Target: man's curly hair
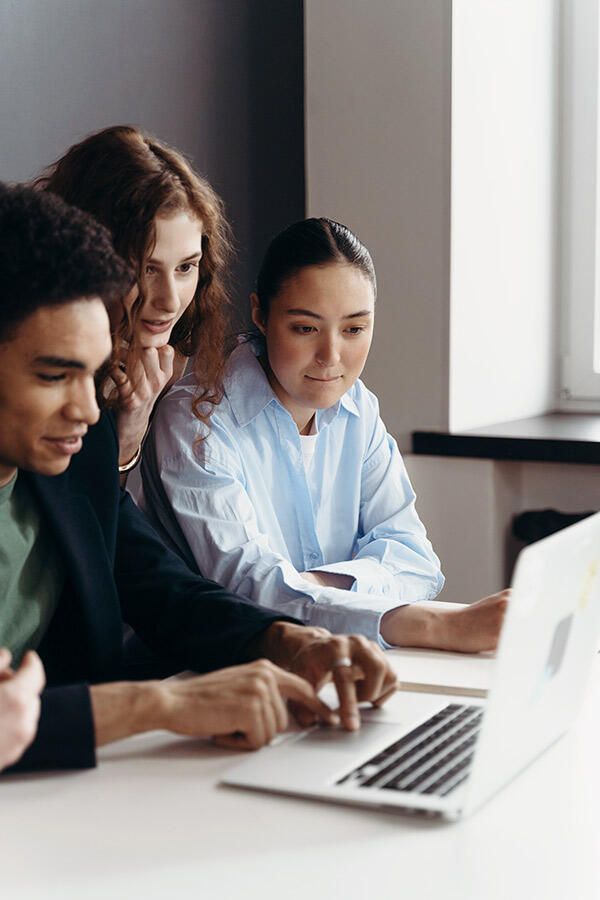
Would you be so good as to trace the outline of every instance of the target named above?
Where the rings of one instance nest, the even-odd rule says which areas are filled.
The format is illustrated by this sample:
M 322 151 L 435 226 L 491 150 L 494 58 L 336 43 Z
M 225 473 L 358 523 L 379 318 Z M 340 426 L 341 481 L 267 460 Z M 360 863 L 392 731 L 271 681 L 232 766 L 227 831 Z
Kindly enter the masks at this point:
M 134 279 L 134 273 L 114 250 L 109 232 L 89 215 L 67 204 L 56 195 L 40 192 L 23 185 L 10 186 L 0 182 L 0 342 L 9 339 L 20 324 L 40 307 L 63 304 L 77 300 L 99 297 L 107 306 L 128 291 Z

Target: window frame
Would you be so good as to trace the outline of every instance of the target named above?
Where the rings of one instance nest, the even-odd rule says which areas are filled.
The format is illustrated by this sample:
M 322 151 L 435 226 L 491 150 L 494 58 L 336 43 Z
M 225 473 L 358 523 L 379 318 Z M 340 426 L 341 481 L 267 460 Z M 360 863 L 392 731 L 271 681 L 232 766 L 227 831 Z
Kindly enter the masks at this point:
M 559 255 L 560 283 L 558 409 L 574 411 L 600 411 L 600 151 L 599 91 L 600 79 L 599 0 L 566 0 L 561 5 L 561 44 L 559 158 Z M 595 73 L 595 78 L 589 79 L 590 70 Z

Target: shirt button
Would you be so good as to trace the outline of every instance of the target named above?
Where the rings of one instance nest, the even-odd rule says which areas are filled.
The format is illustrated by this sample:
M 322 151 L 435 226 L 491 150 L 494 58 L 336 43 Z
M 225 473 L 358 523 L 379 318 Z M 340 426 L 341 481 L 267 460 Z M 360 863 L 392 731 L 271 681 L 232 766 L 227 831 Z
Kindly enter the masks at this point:
M 318 554 L 314 552 L 311 552 L 309 555 L 310 559 L 315 560 L 318 558 Z

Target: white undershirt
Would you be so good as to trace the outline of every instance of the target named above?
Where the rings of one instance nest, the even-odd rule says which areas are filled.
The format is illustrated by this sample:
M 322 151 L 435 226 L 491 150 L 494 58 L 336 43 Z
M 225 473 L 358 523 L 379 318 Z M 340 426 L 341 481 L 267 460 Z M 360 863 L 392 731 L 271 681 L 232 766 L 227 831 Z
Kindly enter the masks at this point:
M 316 430 L 316 426 L 315 417 L 313 420 L 310 433 L 307 435 L 300 434 L 300 439 L 304 465 L 307 470 L 313 457 L 315 450 L 316 441 L 318 434 Z

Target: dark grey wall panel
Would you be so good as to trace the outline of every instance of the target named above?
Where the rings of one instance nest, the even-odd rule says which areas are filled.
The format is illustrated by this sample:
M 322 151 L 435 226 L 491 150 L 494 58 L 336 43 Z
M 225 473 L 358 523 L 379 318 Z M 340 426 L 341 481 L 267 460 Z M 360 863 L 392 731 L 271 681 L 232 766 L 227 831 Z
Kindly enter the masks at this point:
M 4 0 L 0 5 L 0 179 L 26 180 L 92 130 L 119 123 L 142 125 L 187 153 L 225 199 L 238 242 L 239 259 L 235 269 L 238 299 L 244 305 L 265 243 L 273 232 L 303 215 L 304 201 L 302 0 L 42 0 Z

